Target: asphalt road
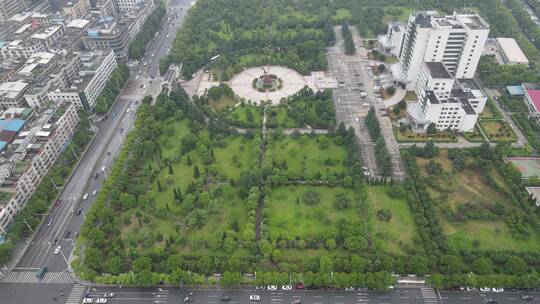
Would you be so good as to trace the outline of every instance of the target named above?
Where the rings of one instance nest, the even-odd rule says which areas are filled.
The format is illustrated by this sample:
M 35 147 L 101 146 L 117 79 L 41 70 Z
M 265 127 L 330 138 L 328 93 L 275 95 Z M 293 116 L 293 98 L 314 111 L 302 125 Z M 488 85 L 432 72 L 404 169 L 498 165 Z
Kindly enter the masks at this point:
M 68 264 L 78 231 L 84 220 L 85 212 L 89 209 L 108 173 L 115 159 L 120 152 L 126 135 L 132 127 L 138 102 L 145 95 L 155 95 L 159 93 L 161 86 L 158 70 L 160 59 L 167 54 L 174 38 L 174 34 L 181 24 L 186 10 L 191 1 L 179 0 L 172 0 L 167 11 L 167 17 L 171 17 L 169 23 L 166 18 L 159 33 L 151 43 L 145 58 L 136 65 L 132 65 L 131 79 L 110 112 L 107 118 L 95 123 L 97 134 L 95 139 L 80 162 L 71 179 L 63 188 L 57 204 L 50 210 L 42 224 L 38 228 L 21 258 L 20 258 L 14 271 L 22 274 L 6 274 L 11 277 L 3 280 L 21 282 L 34 280 L 27 273 L 35 273 L 37 269 L 47 266 L 49 270 L 50 283 L 70 283 L 66 277 L 57 273 L 68 271 Z M 54 254 L 56 246 L 62 246 L 59 254 Z M 77 215 L 77 210 L 81 210 L 81 214 Z M 87 200 L 82 199 L 87 193 Z

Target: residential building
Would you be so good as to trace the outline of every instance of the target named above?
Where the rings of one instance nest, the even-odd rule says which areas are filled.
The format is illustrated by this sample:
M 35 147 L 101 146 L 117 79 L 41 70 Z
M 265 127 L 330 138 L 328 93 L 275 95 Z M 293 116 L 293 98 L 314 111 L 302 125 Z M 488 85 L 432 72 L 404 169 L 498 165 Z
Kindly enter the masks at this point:
M 25 10 L 28 6 L 28 2 L 25 0 L 0 0 L 0 21 L 2 22 L 7 20 L 12 17 L 12 16 L 21 12 Z
M 114 17 L 106 17 L 99 20 L 94 27 L 88 30 L 87 35 L 83 38 L 83 42 L 86 48 L 90 50 L 113 50 L 118 62 L 126 62 L 127 60 L 130 38 L 128 25 L 118 22 Z
M 528 65 L 529 61 L 517 43 L 513 38 L 495 38 L 496 44 L 499 50 L 499 54 L 504 64 L 511 65 L 519 64 L 523 64 Z
M 11 82 L 5 82 L 0 85 L 0 107 L 4 109 L 10 107 L 19 107 L 24 105 L 24 95 L 25 91 L 29 88 L 29 83 L 22 81 L 13 81 Z
M 471 79 L 456 80 L 442 62 L 425 62 L 421 64 L 415 90 L 418 97 L 418 103 L 411 103 L 408 107 L 408 112 L 416 128 L 424 131 L 430 124 L 434 124 L 438 130 L 444 130 L 449 129 L 462 132 L 468 132 L 473 130 L 479 114 L 483 111 L 487 98 Z
M 93 14 L 102 18 L 110 16 L 116 16 L 118 12 L 117 9 L 116 5 L 114 0 L 97 0 L 95 4 L 91 11 L 92 13 Z
M 116 6 L 120 11 L 129 11 L 127 10 L 135 9 L 144 5 L 144 0 L 115 0 Z M 154 0 L 149 0 L 152 1 Z
M 477 66 L 486 40 L 489 33 L 489 26 L 478 14 L 460 13 L 455 12 L 451 15 L 441 16 L 435 11 L 424 11 L 410 15 L 402 39 L 394 27 L 390 27 L 386 38 L 381 40 L 391 41 L 389 50 L 398 54 L 399 62 L 391 68 L 396 81 L 403 84 L 409 90 L 414 90 L 422 62 L 442 62 L 453 77 L 458 78 L 473 78 Z
M 73 18 L 83 18 L 87 16 L 90 12 L 90 1 L 88 0 L 74 0 L 67 3 L 63 6 L 63 10 L 64 14 L 71 16 Z
M 82 66 L 80 69 L 78 78 L 74 80 L 70 86 L 58 87 L 47 94 L 48 98 L 55 102 L 72 102 L 79 108 L 83 108 L 90 111 L 95 105 L 96 99 L 104 88 L 117 66 L 114 52 L 110 51 L 97 51 L 80 54 Z
M 540 122 L 540 84 L 536 83 L 523 83 L 522 85 L 524 92 L 524 100 L 531 116 L 536 118 L 537 121 Z
M 59 156 L 63 148 L 69 141 L 76 129 L 79 121 L 76 105 L 71 103 L 62 103 L 58 104 L 51 104 L 36 114 L 31 108 L 8 109 L 2 116 L 0 120 L 0 149 L 2 153 L 0 157 L 0 234 L 3 234 L 13 218 L 26 204 L 43 178 Z

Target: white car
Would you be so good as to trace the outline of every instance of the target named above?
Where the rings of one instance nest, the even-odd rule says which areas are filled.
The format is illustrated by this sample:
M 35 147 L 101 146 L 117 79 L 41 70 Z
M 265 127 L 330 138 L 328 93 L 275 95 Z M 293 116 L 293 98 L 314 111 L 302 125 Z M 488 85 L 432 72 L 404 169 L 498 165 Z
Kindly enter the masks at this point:
M 106 168 L 106 166 L 103 166 L 101 169 L 102 172 L 104 172 Z
M 56 255 L 60 252 L 61 248 L 61 246 L 57 246 L 54 251 L 55 256 Z
M 269 285 L 267 288 L 267 290 L 274 291 L 278 289 L 277 286 L 273 285 Z
M 260 301 L 261 299 L 262 298 L 258 295 L 250 295 L 249 299 L 251 300 L 249 301 Z
M 97 189 L 93 191 L 93 196 L 97 196 L 96 195 L 98 191 Z
M 106 298 L 114 298 L 115 296 L 114 292 L 107 292 L 109 293 L 105 293 L 104 296 Z
M 88 193 L 86 193 L 84 194 L 82 199 L 85 200 L 88 198 Z
M 292 290 L 292 286 L 290 285 L 283 285 L 282 287 L 282 291 L 283 290 L 289 291 Z
M 101 304 L 105 304 L 107 303 L 107 299 L 105 298 L 101 298 L 97 299 L 96 303 Z
M 504 292 L 504 289 L 502 288 L 492 288 L 493 293 L 494 292 L 499 292 L 497 293 L 501 292 Z
M 483 292 L 488 292 L 492 290 L 488 287 L 483 287 L 485 288 L 480 288 L 480 291 Z
M 93 303 L 93 298 L 84 298 L 82 303 L 85 304 L 89 304 Z

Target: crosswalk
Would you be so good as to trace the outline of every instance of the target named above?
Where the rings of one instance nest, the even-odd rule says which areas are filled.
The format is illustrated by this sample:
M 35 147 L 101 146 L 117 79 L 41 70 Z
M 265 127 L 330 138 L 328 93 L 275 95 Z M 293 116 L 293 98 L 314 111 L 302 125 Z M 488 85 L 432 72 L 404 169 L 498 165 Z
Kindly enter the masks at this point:
M 421 289 L 421 293 L 424 303 L 429 304 L 438 304 L 439 302 L 438 298 L 433 288 L 429 287 L 422 287 Z
M 29 283 L 52 284 L 69 284 L 74 283 L 74 281 L 70 274 L 65 272 L 47 272 L 44 277 L 40 281 L 36 276 L 36 272 L 18 272 L 14 271 L 0 277 L 0 283 Z
M 67 299 L 66 304 L 79 304 L 82 297 L 87 287 L 83 285 L 77 284 L 75 284 Z

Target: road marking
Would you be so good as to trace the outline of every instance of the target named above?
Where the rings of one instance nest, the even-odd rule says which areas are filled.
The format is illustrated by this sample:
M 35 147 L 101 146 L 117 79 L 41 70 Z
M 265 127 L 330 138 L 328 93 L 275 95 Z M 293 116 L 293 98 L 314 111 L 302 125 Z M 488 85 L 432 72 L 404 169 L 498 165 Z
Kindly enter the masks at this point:
M 344 298 L 344 296 L 342 295 L 338 295 L 334 296 L 334 298 Z
M 207 302 L 210 304 L 215 304 L 217 302 Z
M 504 298 L 507 300 L 515 300 L 518 298 Z
M 321 298 L 324 296 L 316 295 L 312 297 L 316 298 Z

